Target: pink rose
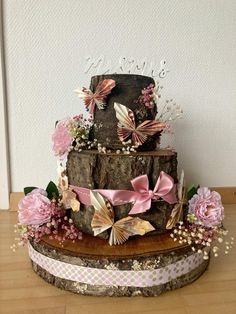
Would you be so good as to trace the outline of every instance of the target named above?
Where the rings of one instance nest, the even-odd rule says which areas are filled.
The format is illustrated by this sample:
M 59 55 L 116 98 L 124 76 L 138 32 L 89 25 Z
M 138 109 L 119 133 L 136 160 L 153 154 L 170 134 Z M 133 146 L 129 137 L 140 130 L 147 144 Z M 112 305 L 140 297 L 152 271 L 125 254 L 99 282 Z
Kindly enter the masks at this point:
M 45 191 L 41 189 L 35 189 L 35 190 L 28 194 L 19 202 L 18 207 L 19 208 L 18 215 L 18 219 L 20 224 L 27 225 L 41 225 L 50 221 L 52 213 L 51 210 L 51 201 L 45 196 L 47 195 L 46 191 Z
M 223 220 L 224 216 L 224 208 L 221 201 L 221 197 L 220 194 L 214 191 L 211 192 L 208 188 L 204 187 L 202 187 L 198 189 L 197 194 L 193 196 L 191 200 L 189 202 L 189 212 L 195 215 L 199 222 L 203 224 L 204 226 L 209 227 L 217 226 L 221 224 Z
M 72 145 L 73 139 L 69 132 L 69 128 L 70 120 L 72 119 L 66 119 L 57 123 L 56 127 L 52 136 L 53 144 L 53 150 L 56 156 L 60 156 L 62 160 L 63 159 L 65 158 L 69 151 L 70 146 Z

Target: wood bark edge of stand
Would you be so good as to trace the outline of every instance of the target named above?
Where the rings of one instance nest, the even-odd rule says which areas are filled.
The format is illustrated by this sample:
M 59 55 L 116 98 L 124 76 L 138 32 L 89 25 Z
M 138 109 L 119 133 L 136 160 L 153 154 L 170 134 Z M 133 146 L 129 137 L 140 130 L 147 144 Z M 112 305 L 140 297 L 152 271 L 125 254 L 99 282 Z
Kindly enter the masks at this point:
M 165 255 L 174 251 L 180 255 L 190 250 L 190 246 L 185 244 L 179 244 L 178 242 L 174 242 L 169 233 L 161 235 L 155 235 L 147 237 L 139 237 L 132 239 L 132 238 L 122 245 L 112 246 L 109 245 L 107 240 L 105 240 L 87 235 L 84 234 L 82 240 L 78 240 L 74 243 L 71 241 L 65 241 L 63 247 L 62 247 L 58 241 L 50 240 L 49 237 L 45 236 L 42 241 L 36 244 L 31 242 L 32 246 L 37 249 L 40 246 L 44 247 L 48 250 L 55 250 L 59 254 L 75 257 L 87 258 L 97 260 L 97 258 L 103 258 L 109 260 L 129 259 L 146 257 L 147 256 L 155 256 L 159 254 Z M 90 242 L 92 246 L 88 247 Z M 97 252 L 102 252 L 102 254 L 98 254 Z
M 31 260 L 32 266 L 34 272 L 48 283 L 54 285 L 55 287 L 75 293 L 87 296 L 99 296 L 122 297 L 127 297 L 140 296 L 151 297 L 158 296 L 162 293 L 180 288 L 192 283 L 198 279 L 207 269 L 209 265 L 209 260 L 205 261 L 195 269 L 188 273 L 166 283 L 157 286 L 147 287 L 112 286 L 92 285 L 77 282 L 70 280 L 63 279 L 55 276 L 48 272 L 37 264 Z

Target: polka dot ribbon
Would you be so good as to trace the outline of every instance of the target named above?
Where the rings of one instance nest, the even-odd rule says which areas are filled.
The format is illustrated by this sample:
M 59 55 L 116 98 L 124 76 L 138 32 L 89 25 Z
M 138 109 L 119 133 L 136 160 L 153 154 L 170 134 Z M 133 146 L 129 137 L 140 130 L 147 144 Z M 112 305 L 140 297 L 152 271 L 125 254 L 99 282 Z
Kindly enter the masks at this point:
M 201 253 L 194 253 L 176 262 L 161 268 L 142 270 L 115 270 L 102 269 L 80 266 L 63 262 L 61 261 L 50 258 L 40 253 L 33 248 L 31 244 L 29 244 L 29 255 L 31 260 L 51 274 L 57 277 L 64 279 L 87 284 L 94 285 L 112 286 L 113 285 L 119 286 L 142 287 L 150 287 L 164 284 L 179 277 L 192 271 L 202 264 L 204 261 Z

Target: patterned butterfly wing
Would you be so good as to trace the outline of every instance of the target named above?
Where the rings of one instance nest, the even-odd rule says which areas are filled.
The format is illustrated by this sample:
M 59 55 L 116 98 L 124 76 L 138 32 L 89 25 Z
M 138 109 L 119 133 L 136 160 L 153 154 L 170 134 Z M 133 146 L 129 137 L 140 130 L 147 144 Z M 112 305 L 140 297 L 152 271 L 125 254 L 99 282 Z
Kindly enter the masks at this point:
M 109 203 L 106 203 L 104 199 L 99 192 L 90 191 L 90 195 L 91 203 L 93 206 L 95 210 L 91 225 L 92 228 L 95 236 L 112 227 L 112 226 L 114 222 L 114 215 L 113 210 Z
M 165 124 L 160 122 L 156 120 L 147 120 L 143 122 L 136 128 L 135 121 L 135 119 L 133 111 L 125 106 L 118 103 L 114 103 L 114 108 L 116 112 L 116 116 L 119 122 L 118 125 L 118 131 L 117 129 L 118 136 L 121 141 L 126 141 L 132 134 L 132 140 L 134 144 L 138 146 L 143 144 L 147 139 L 148 136 L 151 136 L 158 132 L 163 130 L 165 128 Z
M 69 189 L 62 192 L 62 197 L 61 201 L 65 209 L 70 209 L 71 207 L 73 211 L 79 211 L 80 209 L 80 202 L 77 200 L 76 193 L 75 193 Z
M 104 109 L 105 102 L 106 100 L 106 96 L 111 93 L 111 91 L 115 86 L 116 84 L 114 80 L 110 79 L 106 79 L 102 81 L 97 85 L 97 87 L 93 97 L 96 104 L 99 109 Z
M 77 212 L 81 211 L 80 210 L 80 202 L 75 198 L 73 199 L 72 199 L 70 203 L 72 210 L 72 211 Z
M 106 79 L 106 80 L 101 81 L 98 85 L 94 93 L 90 90 L 85 88 L 81 89 L 83 90 L 79 89 L 75 90 L 79 98 L 83 99 L 84 102 L 86 107 L 89 111 L 92 115 L 93 114 L 95 107 L 96 104 L 99 109 L 104 109 L 104 105 L 106 100 L 106 97 L 116 85 L 114 80 L 110 79 Z
M 184 171 L 182 170 L 178 185 L 178 189 L 177 194 L 178 192 L 178 203 L 175 204 L 174 208 L 173 208 L 169 219 L 166 226 L 166 229 L 172 229 L 178 222 L 182 220 L 183 216 L 183 206 L 185 202 L 186 194 L 186 189 L 184 185 Z
M 165 127 L 165 124 L 157 121 L 155 120 L 146 120 L 140 124 L 135 130 L 132 135 L 133 140 L 137 145 L 141 145 L 147 140 L 148 136 L 151 136 L 158 132 L 162 131 Z
M 125 242 L 130 236 L 137 235 L 143 235 L 148 232 L 155 230 L 155 228 L 147 221 L 141 219 L 137 217 L 132 217 L 128 216 L 128 217 L 122 219 L 114 223 L 110 234 L 109 243 L 111 245 L 121 244 Z
M 68 177 L 65 175 L 59 177 L 58 187 L 60 191 L 60 192 L 68 190 L 69 187 L 68 182 Z
M 59 177 L 58 182 L 58 187 L 60 192 L 68 190 L 69 186 L 68 181 L 68 177 L 66 175 L 66 171 L 64 167 L 62 166 L 61 162 L 58 161 L 57 163 L 58 163 L 57 169 L 58 179 Z
M 94 95 L 91 90 L 84 88 L 81 90 L 79 89 L 74 91 L 77 93 L 77 94 L 79 98 L 83 99 L 85 105 L 88 110 L 89 108 L 90 113 L 93 113 L 95 105 L 95 102 Z
M 162 131 L 166 126 L 165 123 L 160 122 L 156 120 L 146 120 L 140 124 L 136 129 L 136 132 L 147 136 L 151 136 L 158 132 Z
M 135 129 L 135 120 L 133 111 L 125 106 L 121 104 L 117 103 L 115 103 L 114 106 L 114 108 L 116 112 L 116 116 L 119 122 L 118 121 L 118 126 L 117 133 L 120 140 L 121 142 L 125 141 L 131 136 Z

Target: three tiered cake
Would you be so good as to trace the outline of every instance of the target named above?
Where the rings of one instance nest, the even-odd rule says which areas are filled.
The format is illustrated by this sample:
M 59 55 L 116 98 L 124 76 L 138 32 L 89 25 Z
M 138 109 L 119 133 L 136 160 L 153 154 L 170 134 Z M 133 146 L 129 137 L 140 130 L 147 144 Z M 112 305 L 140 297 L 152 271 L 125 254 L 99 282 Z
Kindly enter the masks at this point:
M 84 88 L 76 91 L 90 113 L 90 117 L 86 119 L 81 115 L 59 121 L 53 134 L 53 150 L 59 159 L 58 168 L 59 182 L 58 187 L 51 181 L 45 190 L 34 187 L 24 189 L 26 195 L 19 205 L 19 227 L 23 241 L 29 240 L 29 252 L 35 272 L 49 282 L 61 288 L 78 293 L 91 295 L 128 296 L 140 295 L 151 296 L 158 295 L 164 291 L 174 289 L 192 282 L 204 272 L 209 262 L 209 253 L 214 239 L 221 239 L 226 233 L 222 227 L 223 209 L 219 194 L 208 189 L 191 187 L 187 193 L 182 172 L 179 180 L 177 174 L 177 154 L 172 150 L 164 150 L 159 148 L 161 134 L 168 128 L 168 120 L 165 113 L 158 113 L 159 88 L 152 78 L 139 75 L 112 74 L 92 77 L 90 89 Z M 213 246 L 213 254 L 218 254 L 218 246 Z M 179 115 L 180 109 L 175 107 L 173 111 Z M 65 168 L 62 163 L 63 159 L 67 160 Z M 167 108 L 168 115 L 171 116 L 171 109 Z

